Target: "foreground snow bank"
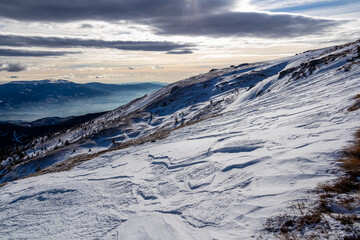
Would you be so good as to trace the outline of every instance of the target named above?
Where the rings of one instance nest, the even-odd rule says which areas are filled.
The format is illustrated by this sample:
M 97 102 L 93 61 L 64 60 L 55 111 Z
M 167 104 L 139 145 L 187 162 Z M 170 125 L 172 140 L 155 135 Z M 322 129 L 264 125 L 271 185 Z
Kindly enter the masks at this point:
M 204 230 L 195 228 L 184 223 L 179 216 L 169 214 L 151 213 L 135 215 L 129 219 L 123 224 L 113 232 L 116 232 L 116 234 L 112 233 L 112 237 L 116 236 L 120 240 L 128 240 L 137 239 L 150 240 L 154 239 L 161 240 L 182 240 L 186 239 L 191 240 L 211 240 L 210 235 Z

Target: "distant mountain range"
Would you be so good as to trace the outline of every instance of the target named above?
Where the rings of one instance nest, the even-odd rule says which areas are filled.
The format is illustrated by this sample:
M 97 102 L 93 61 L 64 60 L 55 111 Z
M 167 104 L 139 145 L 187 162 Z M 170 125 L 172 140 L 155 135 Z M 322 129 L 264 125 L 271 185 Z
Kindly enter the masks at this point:
M 15 81 L 0 85 L 0 121 L 33 121 L 37 119 L 48 117 L 66 117 L 74 115 L 79 115 L 96 112 L 101 112 L 111 110 L 132 100 L 143 95 L 158 89 L 166 85 L 161 83 L 143 83 L 121 84 L 105 84 L 96 82 L 92 83 L 80 84 L 61 79 L 59 80 L 23 81 Z

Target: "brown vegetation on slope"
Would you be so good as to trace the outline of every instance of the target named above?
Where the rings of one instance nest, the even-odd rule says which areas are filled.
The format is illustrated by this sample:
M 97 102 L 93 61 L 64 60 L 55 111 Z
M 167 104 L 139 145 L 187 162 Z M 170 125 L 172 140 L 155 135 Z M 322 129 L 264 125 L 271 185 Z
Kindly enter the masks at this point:
M 359 109 L 360 109 L 360 94 L 357 94 L 354 98 L 356 101 L 352 106 L 348 108 L 348 111 L 355 111 Z
M 285 214 L 276 216 L 267 220 L 263 231 L 260 237 L 262 239 L 266 239 L 274 237 L 278 239 L 290 239 L 294 240 L 301 239 L 333 239 L 356 240 L 360 239 L 360 213 L 359 215 L 360 204 L 360 130 L 356 130 L 354 143 L 348 148 L 343 151 L 343 157 L 337 160 L 340 164 L 340 166 L 343 171 L 343 175 L 330 182 L 319 184 L 313 193 L 316 197 L 316 201 L 302 201 L 291 205 L 291 214 Z M 360 93 L 354 99 L 356 100 L 359 105 Z M 349 108 L 349 111 L 354 111 L 358 109 Z
M 147 136 L 142 137 L 138 139 L 132 140 L 105 150 L 96 153 L 82 154 L 58 163 L 47 168 L 38 171 L 33 174 L 26 177 L 25 178 L 43 175 L 45 174 L 59 172 L 68 171 L 81 164 L 85 162 L 93 159 L 106 153 L 111 152 L 146 143 L 153 142 L 167 138 L 172 131 L 188 126 L 198 123 L 207 119 L 217 117 L 223 114 L 218 114 L 213 116 L 208 116 L 184 123 L 172 129 L 160 129 L 156 132 Z M 0 185 L 0 187 L 4 186 L 5 185 Z

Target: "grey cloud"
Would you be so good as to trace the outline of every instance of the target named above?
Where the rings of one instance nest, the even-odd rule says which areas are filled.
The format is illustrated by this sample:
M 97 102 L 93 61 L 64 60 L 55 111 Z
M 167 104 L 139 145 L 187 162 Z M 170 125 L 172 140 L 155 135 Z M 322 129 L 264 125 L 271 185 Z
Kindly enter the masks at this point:
M 158 16 L 175 16 L 191 14 L 196 10 L 196 13 L 203 13 L 217 11 L 231 8 L 236 0 L 199 0 L 195 1 L 179 0 L 130 0 L 77 0 L 72 2 L 55 0 L 0 0 L 0 16 L 20 20 L 43 21 L 56 21 L 60 22 L 89 19 L 94 20 L 122 20 L 149 19 Z
M 184 49 L 185 50 L 180 50 L 168 51 L 167 54 L 180 54 L 178 55 L 183 54 L 192 54 L 193 52 L 192 50 Z
M 10 76 L 9 78 L 13 79 L 17 79 L 19 77 L 17 76 Z
M 212 36 L 216 37 L 231 36 L 269 37 L 273 38 L 292 37 L 301 36 L 309 34 L 319 33 L 330 27 L 333 27 L 341 23 L 340 22 L 329 20 L 319 19 L 297 15 L 283 14 L 271 14 L 256 12 L 230 12 L 210 15 L 194 16 L 193 18 L 183 19 L 157 19 L 153 25 L 157 27 L 157 32 L 160 34 L 181 35 L 204 36 Z
M 111 21 L 124 20 L 131 23 L 139 23 L 154 27 L 158 34 L 202 36 L 246 36 L 279 38 L 280 37 L 292 37 L 318 33 L 337 25 L 343 22 L 286 14 L 268 14 L 264 12 L 232 12 L 233 7 L 237 0 L 198 0 L 194 1 L 182 0 L 93 0 L 78 0 L 70 2 L 56 0 L 0 0 L 0 16 L 17 20 L 40 21 L 55 21 L 60 22 L 84 20 L 100 20 Z M 96 40 L 86 42 L 77 40 L 72 44 L 63 39 L 62 43 L 65 47 L 80 44 L 93 47 L 98 44 L 113 48 L 128 50 L 139 49 L 150 51 L 146 46 L 138 46 L 134 44 L 102 42 Z M 158 50 L 158 46 L 152 46 L 156 51 L 173 51 L 174 49 L 165 50 L 163 46 Z M 60 44 L 60 39 L 54 39 L 54 44 Z M 47 42 L 48 48 L 53 42 Z
M 156 70 L 160 70 L 164 69 L 164 67 L 157 65 L 158 66 L 153 66 L 152 69 Z
M 63 56 L 68 54 L 72 54 L 81 53 L 79 52 L 74 52 L 54 51 L 38 51 L 10 49 L 0 49 L 0 56 L 17 57 L 37 57 L 56 56 Z
M 93 25 L 89 24 L 83 24 L 79 27 L 83 29 L 89 28 L 93 28 Z
M 127 68 L 130 70 L 135 70 L 137 68 L 133 66 L 131 66 Z
M 26 66 L 25 66 L 20 63 L 1 63 L 0 61 L 0 71 L 14 72 L 18 72 L 26 70 Z
M 181 49 L 193 46 L 188 44 L 183 44 L 171 42 L 139 41 L 114 41 L 96 40 L 88 39 L 70 38 L 48 37 L 29 36 L 9 35 L 0 35 L 0 46 L 21 47 L 36 47 L 59 48 L 75 48 L 79 47 L 102 48 L 109 48 L 121 50 L 142 51 L 169 51 Z
M 76 78 L 74 74 L 72 73 L 65 75 L 59 77 L 62 79 L 71 79 Z

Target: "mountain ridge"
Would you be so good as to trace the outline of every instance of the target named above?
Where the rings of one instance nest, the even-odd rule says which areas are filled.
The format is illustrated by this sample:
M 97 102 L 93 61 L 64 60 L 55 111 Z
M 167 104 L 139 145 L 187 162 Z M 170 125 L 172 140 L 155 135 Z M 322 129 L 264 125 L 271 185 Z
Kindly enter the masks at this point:
M 338 169 L 332 161 L 339 156 L 339 150 L 351 142 L 354 129 L 359 128 L 359 111 L 346 111 L 353 104 L 353 98 L 358 94 L 360 67 L 359 41 L 344 45 L 309 51 L 287 58 L 215 70 L 174 83 L 146 95 L 79 126 L 47 138 L 40 138 L 22 150 L 27 155 L 22 161 L 17 155 L 2 161 L 1 182 L 10 182 L 1 188 L 4 193 L 0 198 L 8 222 L 4 222 L 0 231 L 19 237 L 44 237 L 51 231 L 52 235 L 61 238 L 76 236 L 81 239 L 91 238 L 110 239 L 120 235 L 124 239 L 147 237 L 163 239 L 170 235 L 174 239 L 255 239 L 267 218 L 275 212 L 281 212 L 289 202 L 301 199 L 320 182 L 331 180 Z M 35 215 L 21 208 L 24 204 L 46 215 L 31 220 L 41 224 L 42 230 L 23 225 L 24 231 L 18 229 L 16 223 Z M 329 233 L 330 239 L 345 238 L 347 231 L 335 228 Z M 69 229 L 69 224 L 52 224 L 65 219 L 76 223 L 79 228 Z M 16 180 L 30 175 L 34 177 Z

